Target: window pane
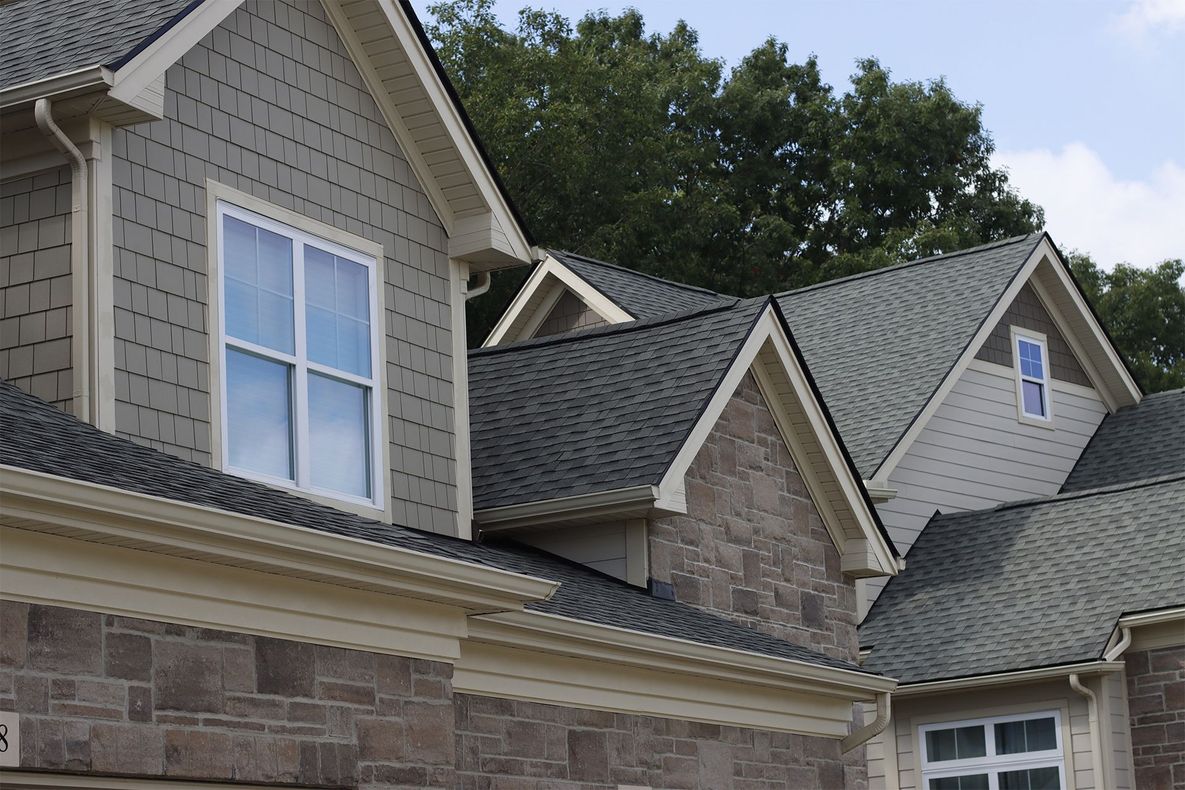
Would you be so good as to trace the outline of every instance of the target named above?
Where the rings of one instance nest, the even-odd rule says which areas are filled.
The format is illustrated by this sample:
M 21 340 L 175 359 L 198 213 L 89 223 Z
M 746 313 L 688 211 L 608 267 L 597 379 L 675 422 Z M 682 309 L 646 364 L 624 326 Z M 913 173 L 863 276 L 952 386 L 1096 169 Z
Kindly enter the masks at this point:
M 1026 380 L 1022 380 L 1021 384 L 1022 398 L 1022 405 L 1025 414 L 1043 417 L 1046 416 L 1044 400 L 1044 385 Z
M 314 486 L 362 497 L 369 497 L 371 473 L 370 461 L 369 424 L 367 413 L 367 392 L 365 388 L 311 373 L 308 378 L 309 396 L 309 425 L 311 478 Z
M 1057 749 L 1057 741 L 1055 727 L 1055 720 L 1051 717 L 1026 721 L 1026 736 L 1028 751 L 1044 751 Z
M 308 354 L 310 360 L 363 376 L 371 376 L 369 272 L 365 266 L 333 255 L 317 248 L 305 245 L 306 299 L 308 306 Z
M 929 790 L 989 790 L 988 774 L 974 774 L 965 776 L 936 778 L 931 778 L 928 784 Z
M 293 471 L 290 366 L 227 348 L 226 353 L 227 377 L 228 460 L 232 466 L 291 480 Z
M 1011 754 L 1036 751 L 1052 750 L 1057 749 L 1053 718 L 1043 718 L 995 724 L 995 730 L 997 754 Z
M 986 740 L 984 727 L 980 725 L 975 726 L 938 730 L 931 730 L 926 732 L 927 759 L 931 762 L 973 758 L 986 756 Z
M 1040 345 L 1018 338 L 1018 345 L 1021 371 L 1024 375 L 1039 378 L 1044 378 L 1042 354 L 1042 349 Z
M 254 226 L 230 216 L 223 217 L 226 308 L 225 327 L 228 335 L 290 354 L 294 352 L 294 331 L 292 277 L 292 242 L 288 238 Z
M 999 790 L 1061 790 L 1059 770 L 1055 767 L 1045 767 L 1032 769 L 1001 772 L 999 776 Z

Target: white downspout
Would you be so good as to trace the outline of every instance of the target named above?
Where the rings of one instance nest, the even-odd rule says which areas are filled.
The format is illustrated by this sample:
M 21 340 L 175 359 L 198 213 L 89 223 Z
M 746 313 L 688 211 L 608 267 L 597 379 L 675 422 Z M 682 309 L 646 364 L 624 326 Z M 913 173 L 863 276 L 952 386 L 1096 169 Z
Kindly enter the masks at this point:
M 477 284 L 471 287 L 467 283 L 464 285 L 465 291 L 465 301 L 469 300 L 485 294 L 490 288 L 492 283 L 492 279 L 491 274 L 487 271 L 477 273 Z
M 40 98 L 35 102 L 34 117 L 39 129 L 70 162 L 72 178 L 71 259 L 73 290 L 73 338 L 72 343 L 73 391 L 74 413 L 81 419 L 96 425 L 97 420 L 92 408 L 91 388 L 90 349 L 86 339 L 89 332 L 91 298 L 88 243 L 90 226 L 86 161 L 81 152 L 56 124 L 52 115 L 52 104 L 49 98 Z
M 879 692 L 876 697 L 877 714 L 873 721 L 851 733 L 841 741 L 841 752 L 846 753 L 867 742 L 884 731 L 891 718 L 891 696 L 889 692 Z
M 1115 661 L 1123 654 L 1130 645 L 1132 640 L 1131 627 L 1121 626 L 1120 631 L 1120 641 L 1103 655 L 1105 661 Z
M 1086 698 L 1088 707 L 1088 720 L 1092 750 L 1092 767 L 1094 775 L 1094 790 L 1109 790 L 1109 785 L 1104 773 L 1101 733 L 1098 717 L 1098 702 L 1096 694 L 1080 682 L 1078 673 L 1071 673 L 1068 678 L 1070 687 L 1077 693 Z

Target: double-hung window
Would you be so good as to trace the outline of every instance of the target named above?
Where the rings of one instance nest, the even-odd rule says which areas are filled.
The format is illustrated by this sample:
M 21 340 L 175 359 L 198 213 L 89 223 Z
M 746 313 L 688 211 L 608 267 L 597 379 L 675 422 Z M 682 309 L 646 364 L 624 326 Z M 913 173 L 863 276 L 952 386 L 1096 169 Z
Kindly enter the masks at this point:
M 220 333 L 223 467 L 238 474 L 382 509 L 379 337 L 376 261 L 363 253 L 219 200 L 216 213 L 219 248 Z
M 1049 364 L 1046 340 L 1042 337 L 1014 330 L 1012 334 L 1016 362 L 1018 405 L 1022 419 L 1049 422 L 1052 418 L 1050 405 Z
M 1053 711 L 921 726 L 919 733 L 925 790 L 1062 790 L 1065 786 L 1063 748 L 1059 712 Z

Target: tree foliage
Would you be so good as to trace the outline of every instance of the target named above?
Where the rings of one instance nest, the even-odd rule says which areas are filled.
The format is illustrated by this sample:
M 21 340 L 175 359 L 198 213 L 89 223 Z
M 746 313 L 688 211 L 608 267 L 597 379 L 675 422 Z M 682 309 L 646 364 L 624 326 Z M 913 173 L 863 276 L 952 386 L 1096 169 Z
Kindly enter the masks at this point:
M 494 16 L 491 0 L 450 0 L 431 7 L 430 36 L 511 193 L 540 242 L 627 265 L 640 270 L 740 296 L 778 291 L 920 255 L 937 253 L 1031 231 L 1042 225 L 1041 209 L 1014 194 L 1004 173 L 990 166 L 993 143 L 983 126 L 980 107 L 959 101 L 943 81 L 898 82 L 873 58 L 859 62 L 848 89 L 840 94 L 823 81 L 815 58 L 791 63 L 785 44 L 772 38 L 758 45 L 732 72 L 700 52 L 696 32 L 681 22 L 668 33 L 648 34 L 638 11 L 590 13 L 574 24 L 558 14 L 531 9 L 521 11 L 516 29 L 507 29 Z M 477 302 L 471 320 L 475 337 L 486 330 L 523 273 L 495 277 L 495 295 Z
M 1185 387 L 1185 286 L 1182 279 L 1185 274 L 1185 263 L 1181 259 L 1165 260 L 1153 269 L 1141 269 L 1121 263 L 1109 272 L 1102 269 L 1086 254 L 1074 253 L 1068 256 L 1072 271 L 1122 354 L 1126 357 L 1134 375 L 1147 393 Z

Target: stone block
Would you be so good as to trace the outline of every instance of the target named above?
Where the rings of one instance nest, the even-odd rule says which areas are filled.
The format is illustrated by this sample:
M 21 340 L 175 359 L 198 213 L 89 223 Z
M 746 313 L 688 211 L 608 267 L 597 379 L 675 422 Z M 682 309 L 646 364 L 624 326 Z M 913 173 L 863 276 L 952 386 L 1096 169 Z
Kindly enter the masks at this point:
M 603 782 L 609 779 L 609 763 L 607 739 L 605 732 L 593 730 L 569 730 L 567 734 L 567 757 L 569 778 L 577 781 L 594 782 Z
M 159 710 L 171 710 L 220 713 L 223 709 L 224 690 L 223 686 L 222 649 L 215 645 L 198 643 L 161 640 L 154 645 L 154 667 L 153 676 L 155 707 Z
M 435 765 L 451 764 L 454 757 L 455 741 L 454 732 L 454 712 L 451 704 L 437 704 L 417 702 L 406 702 L 403 707 L 407 731 L 408 743 L 411 753 L 416 755 L 418 762 Z
M 91 768 L 95 773 L 161 775 L 164 764 L 164 751 L 163 732 L 158 728 L 145 724 L 95 723 L 90 730 Z
M 41 671 L 75 674 L 100 674 L 102 662 L 101 615 L 85 611 L 38 605 L 29 608 L 27 623 L 27 667 Z
M 316 693 L 315 666 L 315 649 L 311 644 L 261 637 L 256 640 L 255 657 L 256 685 L 259 693 L 296 697 L 314 697 Z
M 359 758 L 367 762 L 395 762 L 411 756 L 418 760 L 418 755 L 409 755 L 407 729 L 403 722 L 377 718 L 360 718 L 356 720 Z
M 227 734 L 198 730 L 167 730 L 164 736 L 165 774 L 172 776 L 206 779 L 232 778 L 232 763 L 231 738 Z
M 152 651 L 150 638 L 142 635 L 116 632 L 109 632 L 105 639 L 105 672 L 107 676 L 129 680 L 146 681 L 151 680 L 152 664 Z

